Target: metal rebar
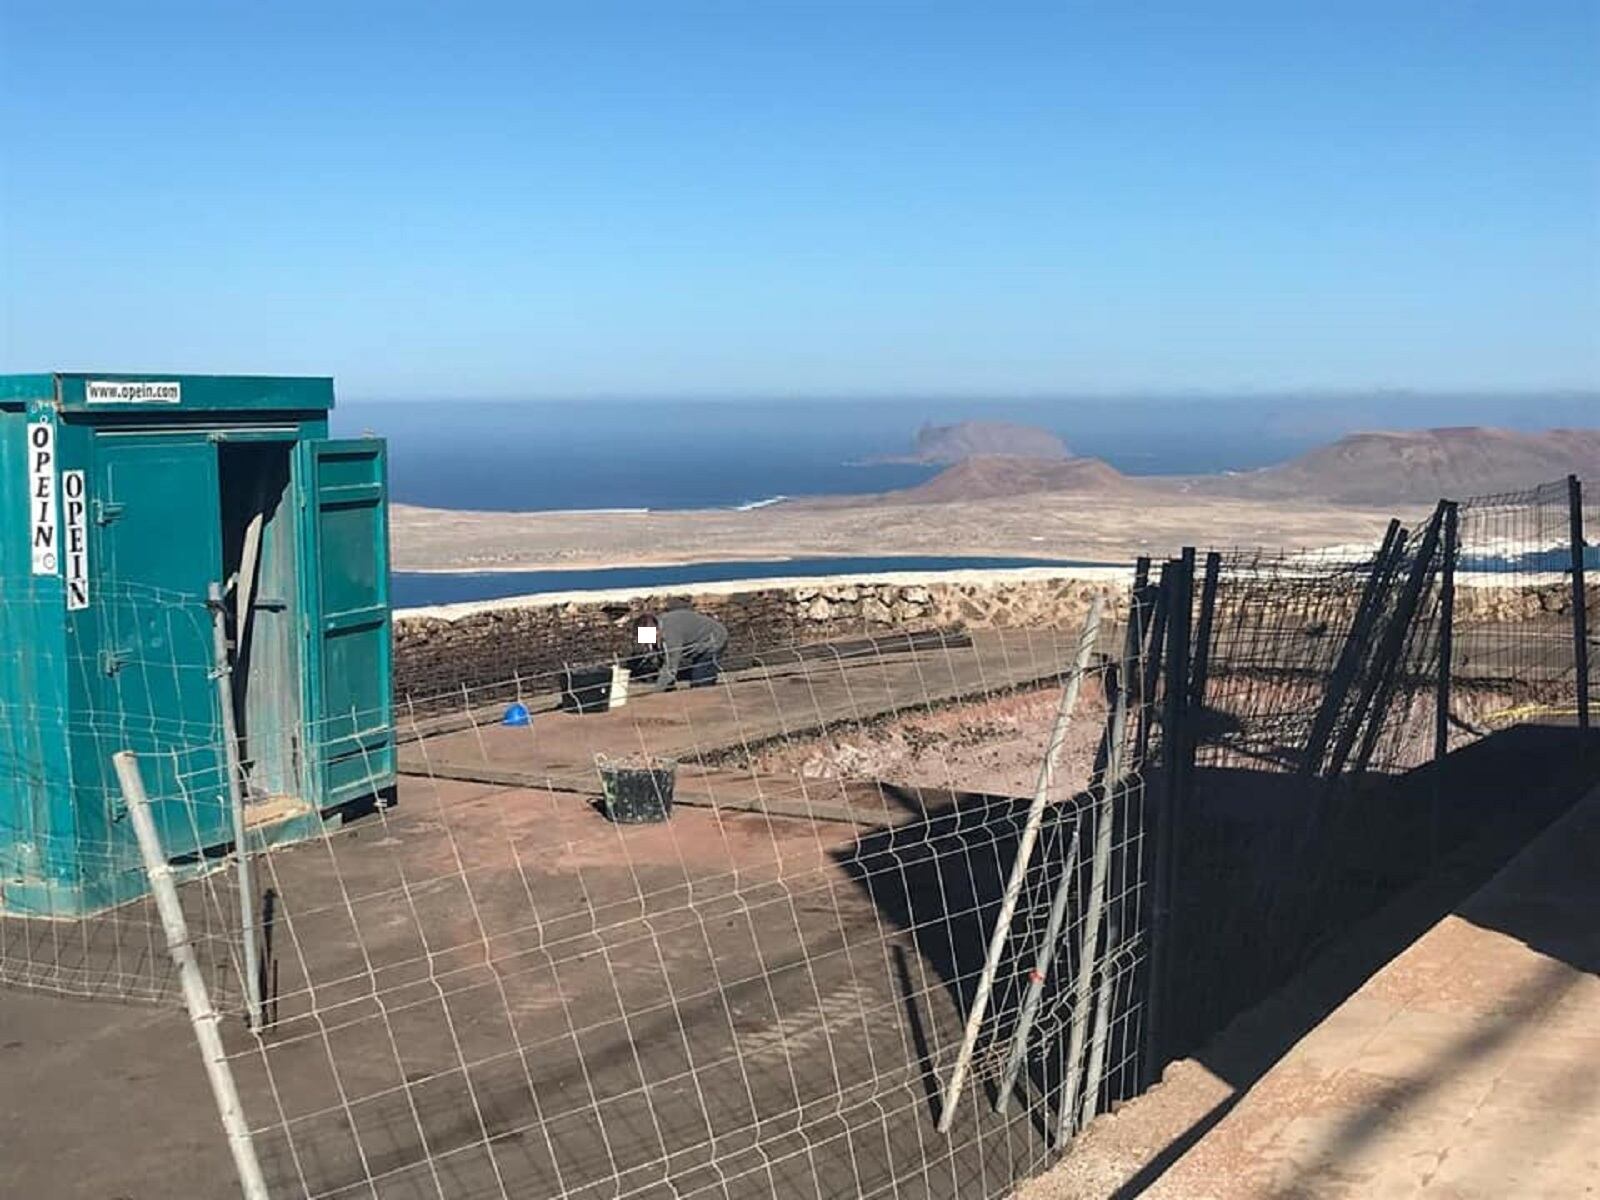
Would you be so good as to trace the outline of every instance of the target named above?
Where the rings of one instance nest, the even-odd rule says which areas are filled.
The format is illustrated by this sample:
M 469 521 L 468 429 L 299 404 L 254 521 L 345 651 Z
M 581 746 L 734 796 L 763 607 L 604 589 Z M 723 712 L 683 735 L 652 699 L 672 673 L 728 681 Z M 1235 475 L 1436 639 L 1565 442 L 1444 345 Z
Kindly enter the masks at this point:
M 1110 1013 L 1115 983 L 1115 965 L 1122 951 L 1118 945 L 1119 929 L 1115 921 L 1108 919 L 1107 947 L 1102 959 L 1094 1020 L 1094 1030 L 1090 1040 L 1089 1059 L 1080 1111 L 1077 1118 L 1077 1128 L 1082 1131 L 1098 1113 L 1099 1094 L 1103 1077 L 1105 1053 L 1109 1037 Z
M 1026 1055 L 1026 1046 L 1043 996 L 1044 986 L 1055 960 L 1068 905 L 1078 869 L 1077 862 L 1081 837 L 1081 822 L 1075 818 L 1064 867 L 1056 888 L 1045 932 L 1033 967 L 1029 973 L 1029 987 L 1022 1004 L 994 1107 L 997 1114 L 1006 1114 Z
M 262 1011 L 257 918 L 248 844 L 242 776 L 233 692 L 232 666 L 228 652 L 225 623 L 226 611 L 221 584 L 213 582 L 208 587 L 208 602 L 213 618 L 213 668 L 221 715 L 221 728 L 237 869 L 243 958 L 244 989 L 248 1023 L 252 1029 L 260 1028 Z
M 1032 855 L 1070 720 L 1098 634 L 1104 605 L 1104 594 L 1096 593 L 1080 635 L 1074 665 L 1064 687 L 1016 855 L 990 939 L 986 959 L 966 1025 L 962 1045 L 942 1099 L 938 1128 L 940 1133 L 948 1133 L 967 1076 L 1015 908 Z
M 1081 929 L 1078 965 L 1071 1004 L 1072 1016 L 1066 1060 L 1067 1072 L 1058 1109 L 1057 1144 L 1064 1144 L 1071 1135 L 1082 1071 L 1082 1058 L 1088 1022 L 1088 1008 L 1097 962 L 1099 935 L 1112 850 L 1117 792 L 1122 783 L 1128 697 L 1127 680 L 1132 678 L 1136 665 L 1133 637 L 1128 638 L 1109 725 L 1107 753 L 1097 809 L 1090 886 Z
M 120 751 L 112 759 L 166 937 L 168 950 L 178 970 L 185 1000 L 209 1082 L 229 1144 L 245 1200 L 268 1200 L 267 1188 L 219 1032 L 220 1017 L 213 1006 L 190 942 L 187 925 L 149 804 L 136 757 L 131 751 Z

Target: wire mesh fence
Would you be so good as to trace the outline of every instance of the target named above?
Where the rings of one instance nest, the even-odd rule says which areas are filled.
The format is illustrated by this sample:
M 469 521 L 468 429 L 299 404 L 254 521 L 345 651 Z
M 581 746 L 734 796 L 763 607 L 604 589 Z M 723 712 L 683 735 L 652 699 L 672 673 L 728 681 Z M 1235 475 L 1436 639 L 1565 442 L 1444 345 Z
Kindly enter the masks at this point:
M 1574 715 L 1576 710 L 1576 670 L 1572 576 L 1572 492 L 1564 479 L 1519 492 L 1480 497 L 1462 502 L 1460 513 L 1460 547 L 1453 672 L 1465 686 L 1464 703 L 1482 689 L 1498 697 L 1498 705 L 1477 708 L 1466 702 L 1453 716 L 1458 725 L 1488 727 L 1540 715 Z M 1591 546 L 1583 552 L 1591 572 L 1600 562 Z
M 87 998 L 175 1001 L 178 986 L 109 759 L 120 748 L 139 750 L 164 799 L 157 815 L 181 876 L 193 880 L 182 896 L 211 986 L 221 994 L 238 997 L 239 900 L 230 875 L 215 869 L 229 860 L 226 808 L 215 799 L 223 784 L 220 728 L 213 705 L 215 681 L 205 665 L 197 666 L 177 648 L 209 644 L 212 629 L 204 600 L 146 587 L 100 587 L 89 613 L 103 645 L 125 647 L 115 656 L 81 652 L 60 625 L 61 597 L 38 593 L 24 582 L 0 588 L 0 674 L 7 698 L 0 705 L 0 983 Z
M 1430 705 L 1438 682 L 1443 517 L 1439 514 L 1418 530 L 1394 527 L 1369 555 L 1222 552 L 1206 556 L 1194 611 L 1172 614 L 1196 630 L 1188 686 L 1176 671 L 1166 683 L 1181 694 L 1162 708 L 1160 736 L 1167 747 L 1161 786 L 1174 792 L 1169 812 L 1175 906 L 1169 938 L 1172 996 L 1162 1008 L 1161 1057 L 1181 1056 L 1289 978 L 1326 938 L 1394 893 L 1395 881 L 1380 862 L 1386 848 L 1406 842 L 1400 808 L 1378 783 L 1431 760 L 1435 751 Z M 1426 865 L 1421 841 L 1411 843 L 1415 863 Z
M 1425 768 L 1497 723 L 1576 708 L 1570 508 L 1554 486 L 1442 508 L 1370 549 L 1185 554 L 1118 591 L 1093 628 L 912 629 L 738 648 L 708 685 L 660 690 L 622 654 L 595 651 L 559 667 L 397 698 L 394 735 L 402 777 L 397 797 L 318 814 L 269 787 L 249 792 L 238 840 L 228 818 L 226 742 L 214 675 L 174 649 L 211 636 L 205 598 L 139 591 L 109 598 L 102 621 L 143 621 L 149 651 L 115 663 L 43 656 L 50 685 L 6 715 L 0 782 L 17 798 L 1 836 L 6 904 L 0 915 L 0 980 L 66 994 L 177 1001 L 177 984 L 109 761 L 114 751 L 135 750 L 195 949 L 217 1008 L 260 1019 L 224 1023 L 225 1057 L 274 1197 L 1003 1196 L 1050 1161 L 1095 1114 L 1144 1090 L 1165 1064 L 1287 978 L 1324 939 L 1423 871 L 1450 831 Z M 312 763 L 388 713 L 354 713 L 241 739 L 244 775 L 272 762 Z M 10 672 L 37 670 L 33 599 L 0 605 Z M 628 824 L 617 788 L 630 771 L 644 808 L 665 819 Z M 53 771 L 56 737 L 83 769 Z M 379 793 L 389 766 L 373 760 L 367 774 Z
M 707 687 L 629 695 L 625 704 L 575 712 L 558 675 L 521 684 L 528 724 L 488 720 L 469 692 L 457 713 L 402 720 L 405 777 L 397 806 L 258 858 L 269 915 L 264 1029 L 231 1039 L 232 1065 L 274 1193 L 310 1196 L 1003 1195 L 1055 1153 L 1070 1076 L 1075 1116 L 1132 1087 L 1138 1003 L 1139 782 L 1130 770 L 1102 789 L 1108 661 L 1090 663 L 1075 735 L 1044 798 L 1050 819 L 1026 889 L 1040 899 L 1066 887 L 1072 912 L 1055 934 L 1069 946 L 1051 975 L 1002 1113 L 994 1112 L 1024 971 L 1038 956 L 1041 929 L 1015 932 L 973 1080 L 942 1133 L 937 1089 L 952 1067 L 1029 803 L 992 787 L 991 762 L 1009 754 L 1034 788 L 1055 704 L 1079 648 L 1078 630 L 1025 631 L 880 643 L 869 653 L 807 654 L 785 664 L 746 664 Z M 671 820 L 640 826 L 608 822 L 600 755 L 674 765 Z M 918 747 L 908 780 L 886 779 L 872 756 Z M 1082 949 L 1090 909 L 1100 945 Z

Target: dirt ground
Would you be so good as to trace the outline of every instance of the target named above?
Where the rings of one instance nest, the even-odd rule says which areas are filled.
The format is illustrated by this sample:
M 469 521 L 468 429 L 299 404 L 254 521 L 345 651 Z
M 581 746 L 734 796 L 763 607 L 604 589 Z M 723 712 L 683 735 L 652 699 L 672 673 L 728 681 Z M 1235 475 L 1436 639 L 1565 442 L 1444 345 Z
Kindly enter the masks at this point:
M 988 1194 L 1037 1165 L 1046 1153 L 1027 1105 L 1004 1120 L 972 1108 L 950 1139 L 934 1136 L 929 1119 L 933 1064 L 959 1035 L 958 963 L 983 926 L 999 854 L 991 837 L 971 846 L 956 834 L 931 834 L 891 846 L 844 826 L 684 809 L 669 824 L 625 829 L 607 824 L 578 796 L 439 781 L 409 781 L 396 808 L 264 859 L 272 913 L 270 1027 L 259 1040 L 231 1020 L 224 1026 L 232 1064 L 275 1195 L 491 1196 Z M 170 1195 L 173 1178 L 194 1198 L 237 1194 L 229 1175 L 191 1176 L 192 1148 L 214 1130 L 185 1024 L 144 1009 L 88 1005 L 76 1013 L 0 992 L 15 1078 L 51 1077 L 50 1093 L 66 1101 L 71 1089 L 50 1074 L 80 1057 L 74 1038 L 50 1033 L 58 1013 L 105 1016 L 94 1060 L 100 1080 L 138 1080 L 162 1097 L 132 1126 L 86 1105 L 84 1123 L 34 1111 L 8 1086 L 8 1134 L 36 1150 L 3 1157 L 0 1193 L 33 1197 Z M 67 1155 L 67 1142 L 92 1135 L 94 1153 Z M 158 1166 L 163 1152 L 191 1155 L 171 1174 Z
M 260 859 L 258 881 L 268 925 L 268 1027 L 256 1036 L 237 1020 L 238 992 L 226 992 L 225 1042 L 274 1195 L 321 1197 L 692 1197 L 999 1196 L 1051 1161 L 1049 1079 L 1032 1065 L 1009 1115 L 994 1113 L 993 1056 L 986 1049 L 948 1137 L 935 1132 L 938 1090 L 953 1062 L 1072 644 L 1067 638 L 990 633 L 963 647 L 728 679 L 721 688 L 639 697 L 611 714 L 536 713 L 532 727 L 508 728 L 466 711 L 407 745 L 399 804 Z M 172 1009 L 77 1003 L 0 990 L 8 1084 L 0 1126 L 25 1152 L 0 1155 L 0 1194 L 33 1198 L 236 1195 L 186 1022 Z M 1165 1086 L 1090 1129 L 1066 1160 L 1093 1182 L 1062 1195 L 1106 1195 L 1113 1175 L 1137 1173 L 1178 1136 L 1167 1118 L 1209 1110 L 1240 1092 L 1240 1071 L 1212 1060 L 1174 1067 Z M 665 824 L 619 827 L 601 816 L 593 755 L 645 751 L 683 758 L 682 802 Z M 1079 699 L 1057 788 L 1068 796 L 1086 780 L 1105 710 L 1094 680 Z M 185 885 L 191 914 L 226 913 L 231 896 Z M 110 1086 L 74 1104 L 88 1075 Z
M 760 774 L 795 774 L 805 779 L 866 781 L 883 780 L 920 787 L 1025 796 L 1033 794 L 1061 695 L 1059 687 L 1028 689 L 930 713 L 897 716 L 837 735 L 788 742 L 751 755 L 750 767 Z M 1059 757 L 1052 795 L 1071 796 L 1087 787 L 1105 720 L 1105 701 L 1098 676 L 1090 676 L 1080 694 Z
M 585 568 L 816 556 L 951 555 L 1017 556 L 1119 563 L 1184 544 L 1304 547 L 1356 543 L 1377 544 L 1392 513 L 1375 509 L 1291 500 L 1261 501 L 1153 493 L 1149 495 L 1045 495 L 937 504 L 885 504 L 868 498 L 824 504 L 786 503 L 745 512 L 717 510 L 651 513 L 478 513 L 394 505 L 391 518 L 394 567 L 405 571 Z

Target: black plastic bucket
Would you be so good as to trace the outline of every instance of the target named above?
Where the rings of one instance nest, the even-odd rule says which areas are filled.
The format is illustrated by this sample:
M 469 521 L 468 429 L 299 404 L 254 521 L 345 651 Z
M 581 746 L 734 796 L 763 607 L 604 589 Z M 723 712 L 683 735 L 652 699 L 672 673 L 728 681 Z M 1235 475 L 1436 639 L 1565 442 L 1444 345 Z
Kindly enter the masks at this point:
M 561 706 L 564 711 L 582 714 L 605 712 L 609 707 L 612 678 L 612 667 L 603 667 L 568 669 L 564 674 Z
M 604 811 L 613 823 L 624 824 L 660 823 L 668 820 L 671 814 L 675 784 L 676 764 L 665 760 L 660 760 L 649 766 L 628 765 L 600 761 L 598 765 L 602 786 Z

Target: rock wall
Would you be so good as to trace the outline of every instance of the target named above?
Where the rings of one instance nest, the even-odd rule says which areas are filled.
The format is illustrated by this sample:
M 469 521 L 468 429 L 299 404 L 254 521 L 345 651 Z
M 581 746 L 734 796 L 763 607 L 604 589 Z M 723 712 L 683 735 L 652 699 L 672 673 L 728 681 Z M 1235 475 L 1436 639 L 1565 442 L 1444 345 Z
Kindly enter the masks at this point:
M 720 620 L 728 629 L 734 654 L 854 636 L 932 629 L 1025 628 L 1078 628 L 1096 592 L 1108 596 L 1110 616 L 1125 610 L 1126 585 L 1115 576 L 1097 579 L 988 576 L 976 579 L 965 573 L 960 580 L 918 582 L 818 581 L 740 591 L 727 588 L 690 593 L 652 593 L 634 598 L 613 593 L 508 602 L 397 614 L 394 624 L 396 694 L 401 703 L 454 695 L 520 679 L 524 686 L 543 690 L 565 667 L 598 664 L 628 653 L 632 617 L 641 612 L 687 604 Z
M 1521 586 L 1475 580 L 1457 588 L 1455 602 L 1458 619 L 1478 623 L 1509 623 L 1541 620 L 1556 617 L 1568 618 L 1572 608 L 1572 588 L 1570 580 Z M 1590 629 L 1594 629 L 1596 604 L 1600 599 L 1600 583 L 1591 577 L 1585 590 Z
M 965 630 L 991 628 L 1078 629 L 1095 594 L 1106 594 L 1112 618 L 1125 614 L 1128 575 L 1114 570 L 1070 577 L 1028 572 L 964 572 L 957 576 L 909 581 L 836 580 L 796 581 L 742 590 L 736 585 L 713 585 L 696 592 L 593 593 L 398 613 L 395 620 L 395 691 L 400 702 L 460 695 L 518 679 L 524 687 L 546 691 L 564 668 L 605 663 L 628 653 L 632 618 L 640 612 L 688 604 L 726 624 L 734 654 L 850 637 L 927 629 Z M 1555 583 L 1524 587 L 1462 586 L 1457 589 L 1457 619 L 1464 624 L 1515 624 L 1569 619 L 1570 584 Z M 1591 587 L 1590 612 L 1600 612 L 1600 595 Z

